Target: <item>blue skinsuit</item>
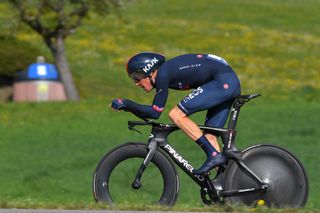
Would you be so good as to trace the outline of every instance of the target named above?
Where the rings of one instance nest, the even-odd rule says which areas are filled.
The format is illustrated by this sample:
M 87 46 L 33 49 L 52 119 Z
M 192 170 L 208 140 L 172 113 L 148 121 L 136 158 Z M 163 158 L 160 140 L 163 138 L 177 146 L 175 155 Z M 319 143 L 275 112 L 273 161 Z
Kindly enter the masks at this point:
M 133 111 L 139 114 L 143 117 L 150 118 L 158 118 L 163 110 L 167 100 L 169 89 L 182 90 L 194 89 L 190 94 L 186 96 L 178 103 L 178 107 L 187 115 L 189 115 L 199 111 L 208 110 L 205 125 L 213 127 L 223 127 L 228 117 L 231 105 L 235 97 L 237 97 L 241 92 L 239 79 L 225 60 L 215 55 L 207 54 L 186 54 L 171 59 L 165 62 L 159 67 L 155 82 L 156 93 L 152 105 L 140 105 L 128 100 L 127 105 L 128 110 Z

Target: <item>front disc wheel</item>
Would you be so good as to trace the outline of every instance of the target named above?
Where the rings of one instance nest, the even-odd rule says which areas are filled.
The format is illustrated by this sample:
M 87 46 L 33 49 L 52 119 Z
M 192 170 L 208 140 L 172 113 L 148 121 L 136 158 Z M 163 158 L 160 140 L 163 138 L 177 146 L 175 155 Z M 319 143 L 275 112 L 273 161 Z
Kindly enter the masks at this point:
M 164 155 L 159 152 L 156 153 L 141 177 L 139 186 L 134 186 L 133 182 L 141 165 L 148 153 L 147 147 L 144 145 L 128 144 L 114 150 L 105 156 L 97 168 L 94 176 L 93 185 L 95 200 L 109 203 L 111 205 L 117 204 L 118 205 L 136 204 L 141 205 L 152 205 L 157 204 L 170 206 L 174 204 L 177 198 L 179 186 L 178 177 L 174 168 L 168 159 Z

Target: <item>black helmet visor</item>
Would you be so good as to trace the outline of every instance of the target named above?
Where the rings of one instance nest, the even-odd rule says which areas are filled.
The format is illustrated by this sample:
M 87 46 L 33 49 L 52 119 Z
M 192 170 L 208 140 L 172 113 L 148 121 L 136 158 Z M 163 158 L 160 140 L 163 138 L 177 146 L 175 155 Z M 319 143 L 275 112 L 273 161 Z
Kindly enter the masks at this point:
M 143 73 L 133 72 L 130 74 L 129 73 L 129 77 L 135 82 L 138 82 L 146 77 L 145 76 Z

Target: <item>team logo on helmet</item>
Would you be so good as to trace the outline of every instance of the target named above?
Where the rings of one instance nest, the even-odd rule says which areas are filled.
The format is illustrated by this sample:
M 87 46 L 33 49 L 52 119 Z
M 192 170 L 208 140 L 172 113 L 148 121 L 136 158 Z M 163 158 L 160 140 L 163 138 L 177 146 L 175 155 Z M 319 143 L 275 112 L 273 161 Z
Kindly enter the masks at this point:
M 153 68 L 155 64 L 159 61 L 155 56 L 150 62 L 150 63 L 147 64 L 143 69 L 144 72 L 146 73 L 151 69 Z

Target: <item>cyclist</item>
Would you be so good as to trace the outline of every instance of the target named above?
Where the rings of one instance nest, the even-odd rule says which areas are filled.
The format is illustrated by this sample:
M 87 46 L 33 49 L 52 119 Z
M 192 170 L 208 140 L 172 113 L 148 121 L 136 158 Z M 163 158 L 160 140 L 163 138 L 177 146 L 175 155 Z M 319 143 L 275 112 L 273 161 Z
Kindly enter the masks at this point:
M 240 83 L 236 74 L 224 59 L 218 56 L 210 54 L 187 54 L 175 57 L 167 61 L 163 55 L 156 53 L 148 52 L 144 52 L 133 56 L 127 63 L 127 70 L 128 74 L 134 81 L 136 85 L 149 93 L 154 87 L 156 90 L 152 105 L 142 105 L 126 99 L 118 98 L 112 101 L 111 107 L 116 110 L 130 111 L 142 117 L 156 119 L 159 117 L 165 106 L 168 97 L 169 89 L 182 90 L 194 89 L 186 96 L 169 112 L 169 116 L 172 121 L 204 150 L 207 156 L 206 160 L 200 168 L 194 171 L 195 174 L 202 174 L 207 172 L 215 167 L 223 165 L 226 160 L 225 156 L 220 152 L 220 148 L 216 136 L 201 131 L 199 128 L 188 116 L 196 112 L 207 110 L 205 125 L 212 127 L 222 128 L 227 120 L 232 103 L 235 97 L 240 96 Z

